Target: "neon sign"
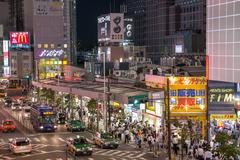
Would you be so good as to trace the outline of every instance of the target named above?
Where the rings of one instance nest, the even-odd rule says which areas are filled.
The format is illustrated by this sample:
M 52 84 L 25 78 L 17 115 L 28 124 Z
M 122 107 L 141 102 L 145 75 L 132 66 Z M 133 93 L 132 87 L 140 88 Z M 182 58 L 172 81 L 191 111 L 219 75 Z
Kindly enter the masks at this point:
M 233 104 L 234 102 L 234 98 L 233 100 L 234 95 L 234 91 L 235 92 L 233 88 L 221 87 L 217 87 L 219 88 L 213 88 L 209 89 L 209 102 L 212 103 L 231 103 Z
M 51 57 L 62 57 L 64 54 L 65 53 L 64 50 L 60 49 L 61 50 L 57 50 L 53 49 L 53 50 L 44 49 L 42 50 L 37 50 L 35 54 L 35 57 L 38 58 L 42 58 L 46 57 L 44 58 Z
M 10 43 L 12 48 L 27 48 L 31 47 L 29 45 L 29 33 L 27 32 L 10 32 Z

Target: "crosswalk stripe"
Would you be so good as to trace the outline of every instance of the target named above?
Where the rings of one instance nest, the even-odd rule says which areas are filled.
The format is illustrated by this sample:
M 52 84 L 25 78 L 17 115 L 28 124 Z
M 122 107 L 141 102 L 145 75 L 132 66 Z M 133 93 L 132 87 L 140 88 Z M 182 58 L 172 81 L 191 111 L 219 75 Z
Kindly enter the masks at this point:
M 95 160 L 92 158 L 88 158 L 88 160 Z
M 109 150 L 103 153 L 100 154 L 102 155 L 111 155 L 111 152 L 115 152 L 115 150 Z
M 44 141 L 48 141 L 45 137 L 41 137 L 42 140 Z
M 63 142 L 65 142 L 65 140 L 60 137 L 58 139 Z
M 36 137 L 35 137 L 34 140 L 38 142 L 42 141 L 38 138 Z
M 114 153 L 108 154 L 112 156 L 122 152 L 123 151 L 115 151 Z
M 142 153 L 138 155 L 134 158 L 139 158 L 145 155 L 147 153 Z
M 129 151 L 124 151 L 124 152 L 117 155 L 119 157 L 125 156 L 126 155 L 130 153 Z
M 104 150 L 97 150 L 99 151 L 95 151 L 94 154 L 100 154 L 106 151 Z
M 61 158 L 56 158 L 56 160 L 64 160 Z

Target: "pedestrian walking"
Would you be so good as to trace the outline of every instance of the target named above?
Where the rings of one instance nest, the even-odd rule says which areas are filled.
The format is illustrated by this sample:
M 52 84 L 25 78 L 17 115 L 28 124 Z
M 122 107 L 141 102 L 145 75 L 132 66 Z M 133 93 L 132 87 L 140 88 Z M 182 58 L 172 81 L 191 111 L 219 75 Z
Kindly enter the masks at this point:
M 204 154 L 204 160 L 212 160 L 213 156 L 212 158 L 212 152 L 211 154 L 210 150 L 206 150 Z
M 173 149 L 173 150 L 176 156 L 177 154 L 178 156 L 178 149 L 179 151 L 178 144 L 178 139 L 176 135 L 174 135 L 172 139 Z
M 125 140 L 125 144 L 128 144 L 130 139 L 130 133 L 127 127 L 125 131 L 124 130 Z
M 148 135 L 147 140 L 149 147 L 151 153 L 152 150 L 153 140 L 153 136 L 152 135 Z
M 202 147 L 203 146 L 199 146 L 197 150 L 197 159 L 200 160 L 204 160 L 204 151 Z

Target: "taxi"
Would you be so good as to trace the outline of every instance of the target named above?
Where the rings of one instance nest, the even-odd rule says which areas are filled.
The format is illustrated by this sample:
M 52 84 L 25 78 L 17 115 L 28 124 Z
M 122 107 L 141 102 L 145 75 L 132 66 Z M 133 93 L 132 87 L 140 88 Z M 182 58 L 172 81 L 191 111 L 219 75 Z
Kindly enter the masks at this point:
M 23 138 L 17 138 L 9 139 L 9 147 L 10 151 L 14 153 L 14 154 L 23 153 L 31 153 L 32 149 L 32 146 L 29 138 L 25 138 L 25 137 Z
M 70 120 L 67 124 L 66 126 L 68 131 L 72 131 L 70 132 L 77 131 L 85 131 L 86 128 L 84 124 L 82 124 L 84 123 L 79 120 Z
M 113 138 L 112 134 L 107 132 L 105 133 L 100 133 L 98 131 L 93 139 L 94 143 L 101 148 L 111 148 L 115 149 L 118 148 L 119 144 L 119 142 L 115 139 Z
M 14 132 L 16 130 L 16 126 L 13 121 L 14 120 L 3 120 L 1 125 L 0 126 L 0 130 L 3 132 Z
M 67 143 L 66 148 L 67 152 L 73 154 L 74 156 L 87 155 L 92 155 L 93 151 L 93 150 L 90 144 L 87 140 L 87 139 L 81 136 L 77 136 L 74 138 L 68 138 L 66 142 Z

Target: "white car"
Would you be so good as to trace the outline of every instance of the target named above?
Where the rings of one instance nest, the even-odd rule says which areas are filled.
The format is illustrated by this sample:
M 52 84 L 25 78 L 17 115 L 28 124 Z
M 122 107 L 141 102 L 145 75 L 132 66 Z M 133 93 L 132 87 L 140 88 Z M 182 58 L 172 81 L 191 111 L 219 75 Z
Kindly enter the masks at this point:
M 9 148 L 12 152 L 16 154 L 21 153 L 31 153 L 32 149 L 32 146 L 29 138 L 25 138 L 26 137 L 22 138 L 17 138 L 9 139 Z
M 30 119 L 30 113 L 31 107 L 29 106 L 24 106 L 23 109 L 23 118 L 26 119 Z
M 18 103 L 14 102 L 15 103 L 12 103 L 11 109 L 14 111 L 21 111 L 22 110 L 22 106 Z

